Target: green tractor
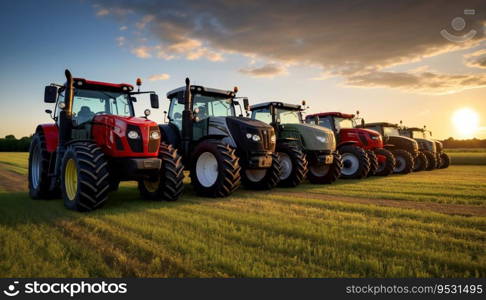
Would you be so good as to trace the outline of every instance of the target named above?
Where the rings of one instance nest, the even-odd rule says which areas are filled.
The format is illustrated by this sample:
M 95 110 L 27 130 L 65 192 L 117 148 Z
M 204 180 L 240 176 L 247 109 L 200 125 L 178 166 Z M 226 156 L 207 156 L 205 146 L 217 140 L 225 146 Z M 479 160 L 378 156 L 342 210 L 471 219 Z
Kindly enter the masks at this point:
M 317 125 L 305 124 L 302 115 L 303 108 L 299 105 L 290 104 L 279 102 L 267 102 L 254 105 L 248 108 L 245 104 L 245 109 L 251 111 L 251 118 L 255 120 L 259 120 L 269 124 L 274 128 L 277 136 L 277 151 L 279 156 L 281 167 L 280 186 L 292 187 L 297 185 L 303 181 L 307 177 L 311 183 L 320 184 L 328 184 L 333 182 L 338 179 L 341 173 L 342 165 L 341 157 L 336 150 L 336 144 L 334 133 L 330 130 Z
M 247 188 L 264 190 L 273 188 L 278 184 L 280 176 L 280 166 L 278 158 L 275 152 L 276 138 L 274 128 L 262 122 L 243 117 L 243 112 L 236 96 L 237 88 L 232 91 L 216 89 L 197 85 L 191 85 L 187 77 L 185 86 L 173 90 L 167 93 L 167 97 L 170 101 L 168 116 L 169 123 L 159 125 L 163 139 L 176 148 L 182 155 L 185 168 L 190 171 L 191 182 L 198 195 L 208 197 L 227 197 L 238 188 L 242 182 Z M 239 107 L 240 115 L 236 114 Z
M 443 146 L 441 142 L 436 140 L 432 140 L 432 131 L 427 130 L 425 126 L 423 128 L 413 127 L 402 127 L 400 130 L 400 134 L 407 137 L 411 138 L 417 141 L 419 148 L 420 152 L 426 157 L 426 162 L 427 164 L 425 168 L 427 170 L 432 170 L 436 168 L 447 168 L 450 163 L 450 159 L 448 155 L 443 151 Z

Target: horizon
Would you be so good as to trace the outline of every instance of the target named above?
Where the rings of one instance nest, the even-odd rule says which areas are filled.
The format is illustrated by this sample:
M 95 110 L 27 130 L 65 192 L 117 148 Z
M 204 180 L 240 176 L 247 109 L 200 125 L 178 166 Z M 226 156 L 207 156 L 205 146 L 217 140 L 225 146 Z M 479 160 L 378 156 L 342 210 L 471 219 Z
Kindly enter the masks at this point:
M 183 85 L 186 75 L 196 84 L 224 89 L 240 88 L 239 96 L 248 96 L 251 104 L 267 101 L 282 101 L 297 104 L 305 99 L 310 107 L 307 113 L 334 111 L 353 113 L 358 110 L 367 122 L 384 121 L 419 127 L 427 125 L 437 139 L 486 139 L 486 36 L 486 3 L 482 1 L 468 1 L 457 3 L 438 1 L 409 5 L 402 1 L 393 2 L 379 1 L 369 4 L 365 10 L 355 1 L 317 3 L 307 2 L 297 6 L 291 1 L 283 1 L 268 14 L 267 4 L 256 2 L 249 5 L 220 1 L 221 8 L 211 1 L 203 3 L 184 1 L 176 3 L 97 1 L 56 1 L 42 3 L 23 1 L 2 4 L 0 31 L 6 42 L 2 47 L 0 77 L 3 87 L 0 96 L 0 110 L 8 113 L 3 116 L 0 137 L 12 134 L 18 138 L 31 135 L 37 124 L 53 121 L 43 111 L 54 106 L 42 103 L 43 87 L 53 82 L 62 83 L 64 69 L 69 68 L 75 76 L 97 81 L 134 83 L 137 77 L 143 78 L 143 90 L 156 90 L 161 100 L 161 108 L 152 112 L 151 119 L 160 123 L 167 108 L 166 92 Z M 137 116 L 148 106 L 148 99 L 141 99 L 136 106 Z M 472 38 L 456 41 L 472 32 Z M 15 112 L 23 112 L 20 119 Z

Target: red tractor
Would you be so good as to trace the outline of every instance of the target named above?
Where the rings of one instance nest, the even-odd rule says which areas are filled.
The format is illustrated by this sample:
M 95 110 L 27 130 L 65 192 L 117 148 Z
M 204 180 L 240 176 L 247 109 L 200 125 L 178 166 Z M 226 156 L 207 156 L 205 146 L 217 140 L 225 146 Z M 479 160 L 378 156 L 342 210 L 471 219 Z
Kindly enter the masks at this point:
M 161 135 L 157 123 L 147 119 L 150 110 L 145 110 L 145 117 L 135 117 L 133 103 L 138 100 L 133 95 L 142 94 L 150 94 L 151 108 L 159 108 L 158 96 L 153 92 L 134 92 L 132 84 L 117 84 L 93 81 L 73 77 L 67 69 L 65 85 L 52 84 L 45 87 L 44 102 L 56 104 L 53 116 L 51 110 L 46 110 L 52 117 L 55 123 L 38 125 L 31 143 L 29 159 L 29 194 L 34 199 L 52 198 L 61 195 L 67 208 L 79 211 L 88 211 L 98 208 L 104 204 L 110 191 L 117 189 L 119 181 L 134 180 L 139 182 L 139 189 L 142 196 L 149 199 L 175 201 L 182 194 L 183 167 L 180 157 L 175 149 L 161 141 Z M 141 81 L 137 79 L 137 85 L 141 86 Z
M 352 179 L 357 179 L 366 177 L 372 175 L 386 176 L 392 174 L 395 167 L 395 159 L 393 154 L 384 148 L 383 140 L 381 134 L 372 130 L 360 128 L 356 128 L 356 119 L 354 114 L 346 114 L 338 112 L 325 112 L 306 116 L 306 122 L 319 125 L 330 129 L 334 131 L 338 144 L 338 152 L 342 155 L 343 165 L 341 172 L 341 178 Z

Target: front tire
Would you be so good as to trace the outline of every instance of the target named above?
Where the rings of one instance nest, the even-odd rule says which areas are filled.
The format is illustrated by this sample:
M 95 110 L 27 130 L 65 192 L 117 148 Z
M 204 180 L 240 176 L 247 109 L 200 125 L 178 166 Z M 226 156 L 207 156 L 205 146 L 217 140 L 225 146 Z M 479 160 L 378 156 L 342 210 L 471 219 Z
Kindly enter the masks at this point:
M 50 181 L 48 173 L 49 165 L 49 154 L 46 147 L 45 138 L 43 132 L 38 132 L 33 136 L 29 151 L 28 170 L 28 178 L 29 196 L 33 199 L 45 199 L 52 198 L 56 194 L 50 191 Z
M 397 149 L 392 151 L 395 157 L 396 163 L 396 165 L 394 171 L 395 174 L 407 174 L 412 172 L 414 167 L 414 160 L 412 154 L 409 152 L 405 150 L 401 149 Z
M 370 167 L 367 177 L 369 177 L 373 175 L 375 175 L 376 171 L 378 168 L 378 159 L 374 152 L 371 150 L 367 150 L 366 152 L 369 160 L 370 162 Z
M 183 183 L 184 175 L 183 173 L 184 167 L 182 163 L 182 159 L 175 149 L 170 145 L 161 142 L 159 153 L 159 157 L 162 161 L 161 168 L 157 180 L 143 180 L 139 181 L 138 186 L 141 196 L 146 199 L 153 200 L 177 201 L 183 192 Z
M 416 172 L 422 171 L 428 168 L 428 162 L 427 158 L 423 152 L 419 152 L 417 156 L 414 161 L 414 167 L 413 171 Z
M 437 156 L 432 152 L 428 150 L 423 150 L 422 152 L 424 153 L 427 159 L 428 163 L 428 165 L 426 169 L 428 171 L 434 170 L 437 166 Z
M 206 197 L 226 197 L 233 193 L 240 185 L 241 181 L 239 159 L 235 153 L 235 149 L 228 145 L 217 140 L 206 140 L 199 143 L 196 147 L 191 157 L 192 157 L 194 162 L 191 167 L 191 182 L 197 194 Z
M 308 178 L 311 183 L 316 184 L 330 184 L 334 182 L 341 176 L 341 172 L 343 165 L 342 159 L 340 154 L 334 151 L 333 156 L 333 163 L 329 165 L 317 166 L 309 165 Z
M 386 149 L 382 148 L 378 148 L 374 150 L 374 151 L 378 158 L 378 167 L 375 173 L 376 176 L 387 176 L 393 174 L 393 172 L 395 168 L 396 162 L 393 153 Z M 384 161 L 383 159 L 384 156 Z
M 346 179 L 360 179 L 366 177 L 370 169 L 370 162 L 367 156 L 366 151 L 359 147 L 352 145 L 346 145 L 339 148 L 343 163 L 343 167 L 341 171 L 341 178 Z
M 277 153 L 272 153 L 272 163 L 271 167 L 264 169 L 242 169 L 242 181 L 244 186 L 249 189 L 260 190 L 268 190 L 273 188 L 277 186 L 280 181 L 280 177 L 281 171 L 280 162 Z
M 300 184 L 305 178 L 307 174 L 308 170 L 308 163 L 305 155 L 299 147 L 291 145 L 285 143 L 278 146 L 278 156 L 281 170 L 280 175 L 280 179 L 279 186 L 286 187 L 294 187 Z
M 448 168 L 450 164 L 450 158 L 445 152 L 441 152 L 440 154 L 441 162 L 440 169 Z
M 110 186 L 109 177 L 108 164 L 102 151 L 97 145 L 89 142 L 80 142 L 69 145 L 62 160 L 61 173 L 61 188 L 65 206 L 70 209 L 80 211 L 90 211 L 101 207 L 107 199 Z

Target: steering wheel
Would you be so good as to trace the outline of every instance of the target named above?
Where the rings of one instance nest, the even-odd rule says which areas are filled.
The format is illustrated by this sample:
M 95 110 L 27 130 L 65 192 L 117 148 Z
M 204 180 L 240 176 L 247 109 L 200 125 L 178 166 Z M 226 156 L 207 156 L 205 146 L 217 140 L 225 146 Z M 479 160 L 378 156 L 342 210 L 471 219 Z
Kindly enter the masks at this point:
M 178 112 L 177 111 L 174 115 L 174 119 L 182 119 L 182 114 Z

